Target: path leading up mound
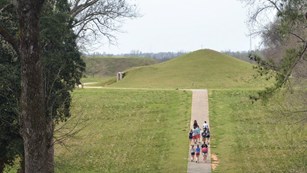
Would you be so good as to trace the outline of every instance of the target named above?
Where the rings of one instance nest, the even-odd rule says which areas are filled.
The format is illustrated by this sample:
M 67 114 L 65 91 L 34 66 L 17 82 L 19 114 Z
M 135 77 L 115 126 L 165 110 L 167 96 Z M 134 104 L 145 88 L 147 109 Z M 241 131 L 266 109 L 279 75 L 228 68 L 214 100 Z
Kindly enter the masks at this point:
M 193 128 L 193 124 L 194 120 L 197 120 L 198 124 L 201 126 L 206 120 L 209 125 L 210 128 L 208 113 L 209 115 L 208 106 L 208 91 L 206 90 L 192 90 L 193 93 L 192 98 L 192 103 L 191 122 L 191 126 L 190 124 L 191 129 Z M 211 163 L 210 144 L 208 148 L 208 153 L 207 160 L 205 163 L 202 159 L 202 155 L 200 155 L 200 162 L 198 163 L 189 161 L 188 163 L 188 167 L 187 172 L 190 173 L 211 173 Z M 189 152 L 189 157 L 187 158 L 190 158 L 190 154 Z

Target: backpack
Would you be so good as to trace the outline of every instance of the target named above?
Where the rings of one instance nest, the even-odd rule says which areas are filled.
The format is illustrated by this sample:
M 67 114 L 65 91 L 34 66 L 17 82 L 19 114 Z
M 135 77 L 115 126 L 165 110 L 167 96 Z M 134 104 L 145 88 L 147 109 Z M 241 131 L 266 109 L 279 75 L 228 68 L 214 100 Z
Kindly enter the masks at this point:
M 193 136 L 193 132 L 189 132 L 189 138 L 192 138 Z
M 209 138 L 210 136 L 210 132 L 208 131 L 207 130 L 206 135 L 205 137 Z
M 202 151 L 203 153 L 207 153 L 208 152 L 208 148 L 204 147 L 203 146 Z
M 205 138 L 206 136 L 205 130 L 202 134 L 202 137 Z

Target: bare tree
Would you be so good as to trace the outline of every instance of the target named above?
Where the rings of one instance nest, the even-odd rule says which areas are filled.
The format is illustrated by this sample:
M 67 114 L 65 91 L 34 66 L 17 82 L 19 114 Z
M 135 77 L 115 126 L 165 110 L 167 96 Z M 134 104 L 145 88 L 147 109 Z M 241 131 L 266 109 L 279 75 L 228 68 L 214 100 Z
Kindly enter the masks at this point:
M 81 41 L 94 41 L 101 36 L 106 37 L 111 43 L 115 38 L 113 32 L 119 31 L 124 18 L 132 18 L 137 17 L 136 6 L 128 3 L 124 0 L 71 0 L 71 10 L 70 14 L 72 18 L 74 18 L 73 24 L 75 32 L 78 36 Z

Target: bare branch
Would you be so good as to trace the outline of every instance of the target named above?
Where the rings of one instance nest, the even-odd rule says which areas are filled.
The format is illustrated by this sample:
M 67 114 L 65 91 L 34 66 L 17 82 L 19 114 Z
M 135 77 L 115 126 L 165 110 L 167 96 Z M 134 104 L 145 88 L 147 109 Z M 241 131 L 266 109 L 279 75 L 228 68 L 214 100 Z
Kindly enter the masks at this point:
M 301 40 L 302 43 L 306 43 L 306 40 L 297 34 L 293 32 L 289 31 L 291 32 L 288 33 L 294 36 L 300 40 Z
M 83 41 L 87 40 L 92 39 L 96 40 L 100 35 L 105 37 L 111 42 L 116 38 L 111 34 L 114 32 L 118 32 L 120 27 L 122 23 L 122 19 L 128 18 L 132 18 L 136 17 L 136 9 L 134 5 L 130 5 L 124 0 L 75 0 L 73 2 L 70 15 L 75 19 L 72 24 L 74 28 L 76 35 L 80 38 L 78 39 Z
M 79 5 L 80 0 L 77 0 L 75 6 L 74 5 L 73 9 L 71 9 L 70 15 L 73 19 L 74 18 L 83 11 L 87 8 L 93 5 L 99 1 L 100 0 L 86 0 L 85 3 Z
M 250 20 L 253 21 L 257 21 L 258 16 L 263 12 L 266 10 L 267 10 L 273 7 L 274 6 L 264 6 L 264 7 L 257 9 L 256 12 L 255 11 L 253 15 L 252 15 Z
M 280 13 L 282 12 L 280 8 L 278 6 L 276 2 L 277 1 L 273 2 L 272 0 L 266 0 L 269 2 L 274 6 L 276 10 Z
M 77 115 L 71 118 L 67 121 L 61 124 L 56 128 L 54 132 L 55 132 L 56 136 L 54 136 L 55 139 L 53 143 L 54 144 L 59 143 L 57 144 L 65 145 L 65 140 L 66 140 L 73 137 L 82 130 L 87 127 L 87 124 L 85 122 L 89 121 L 87 120 L 89 119 L 79 115 L 83 115 L 82 109 L 81 111 L 80 109 L 78 117 Z

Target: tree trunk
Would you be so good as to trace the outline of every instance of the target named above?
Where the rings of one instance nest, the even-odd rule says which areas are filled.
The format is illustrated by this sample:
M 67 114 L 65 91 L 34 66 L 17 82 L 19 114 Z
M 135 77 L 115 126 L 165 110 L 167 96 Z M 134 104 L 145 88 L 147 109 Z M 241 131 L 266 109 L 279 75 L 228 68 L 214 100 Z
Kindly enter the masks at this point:
M 48 144 L 47 161 L 47 172 L 50 173 L 54 173 L 54 140 L 53 136 L 54 132 L 54 124 L 52 119 L 50 117 L 47 125 L 48 132 L 47 137 L 48 135 Z
M 19 51 L 21 62 L 21 129 L 21 133 L 24 142 L 25 162 L 25 173 L 43 173 L 47 172 L 46 165 L 47 161 L 46 157 L 48 144 L 47 135 L 47 117 L 45 116 L 46 110 L 43 76 L 43 70 L 42 61 L 40 57 L 39 42 L 39 21 L 40 13 L 44 0 L 18 0 L 19 33 Z
M 54 173 L 54 151 L 53 138 L 50 139 L 52 140 L 48 142 L 50 142 L 53 144 L 49 146 L 48 150 L 47 163 L 48 161 L 47 166 L 47 172 L 50 173 Z

